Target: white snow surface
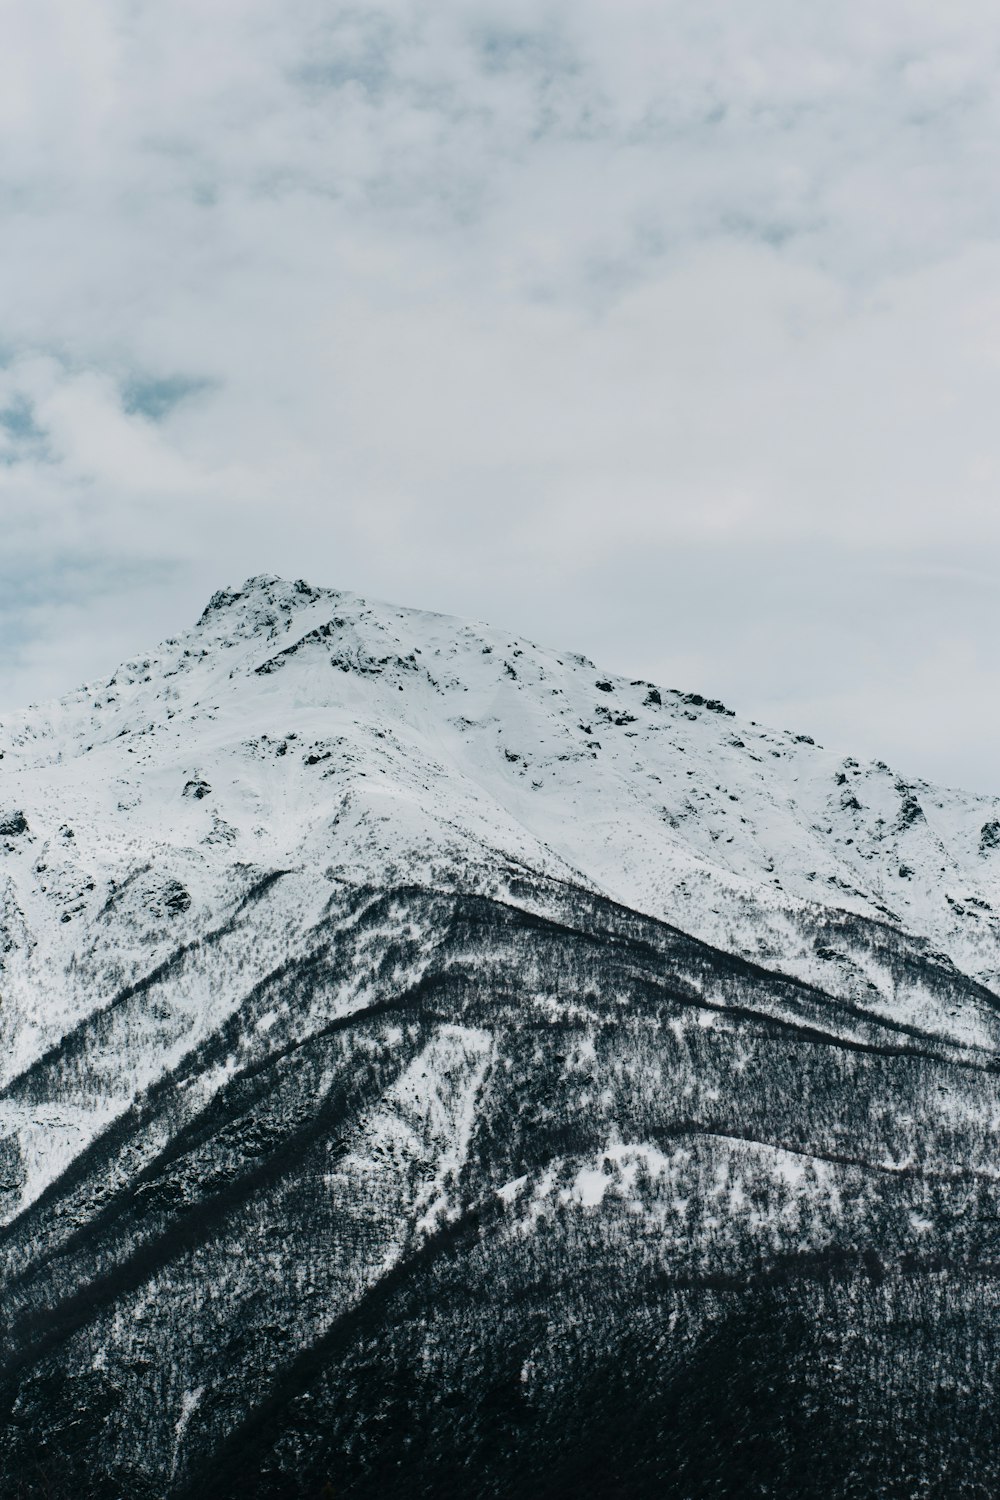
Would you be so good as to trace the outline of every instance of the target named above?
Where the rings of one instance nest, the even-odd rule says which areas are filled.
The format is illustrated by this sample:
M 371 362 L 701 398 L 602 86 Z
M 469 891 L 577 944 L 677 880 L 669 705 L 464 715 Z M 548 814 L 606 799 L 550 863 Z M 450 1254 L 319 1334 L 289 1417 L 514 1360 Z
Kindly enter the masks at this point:
M 139 1047 L 125 1079 L 109 1066 L 106 1090 L 33 1115 L 0 1100 L 0 1125 L 16 1129 L 38 1193 L 108 1120 L 220 1021 L 252 984 L 292 953 L 337 888 L 402 880 L 491 890 L 511 865 L 585 886 L 724 948 L 970 1045 L 986 1044 L 979 1008 L 941 1012 L 941 1001 L 884 969 L 862 944 L 819 947 L 805 929 L 828 909 L 889 923 L 991 990 L 1000 986 L 1000 801 L 908 779 L 884 764 L 840 758 L 800 735 L 747 722 L 700 696 L 606 673 L 578 654 L 542 648 L 499 629 L 265 576 L 216 595 L 195 627 L 60 701 L 0 719 L 0 1085 L 14 1078 L 80 1021 L 186 945 L 186 955 L 170 979 L 170 1005 L 187 1019 L 170 1044 Z M 287 871 L 265 900 L 241 907 L 264 876 Z M 206 960 L 197 940 L 227 927 Z M 443 1178 L 426 1212 L 438 1213 Z

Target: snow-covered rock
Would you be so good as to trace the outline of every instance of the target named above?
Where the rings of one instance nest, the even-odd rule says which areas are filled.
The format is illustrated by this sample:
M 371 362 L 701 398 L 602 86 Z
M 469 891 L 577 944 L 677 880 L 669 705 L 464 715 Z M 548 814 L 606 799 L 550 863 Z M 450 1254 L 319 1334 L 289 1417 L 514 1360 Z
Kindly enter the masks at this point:
M 611 676 L 571 653 L 542 649 L 502 631 L 270 577 L 215 594 L 195 628 L 62 701 L 0 721 L 0 879 L 3 883 L 3 1076 L 12 1077 L 84 1015 L 235 909 L 260 873 L 307 870 L 317 883 L 385 883 L 395 877 L 490 882 L 498 863 L 512 863 L 584 885 L 723 947 L 849 994 L 877 988 L 886 1007 L 910 1005 L 873 961 L 844 953 L 818 955 L 808 933 L 825 911 L 855 913 L 896 927 L 990 988 L 1000 981 L 1000 802 L 929 785 L 890 769 L 829 754 L 805 736 L 748 723 L 701 695 Z M 954 1016 L 954 1031 L 974 1041 L 976 1019 Z

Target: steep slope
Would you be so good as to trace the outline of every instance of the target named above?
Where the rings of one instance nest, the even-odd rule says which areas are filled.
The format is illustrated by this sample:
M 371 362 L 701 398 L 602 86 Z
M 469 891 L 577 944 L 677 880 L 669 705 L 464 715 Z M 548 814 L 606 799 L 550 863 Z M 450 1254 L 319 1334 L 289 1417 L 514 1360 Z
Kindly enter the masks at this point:
M 741 720 L 697 695 L 607 676 L 585 661 L 486 628 L 262 577 L 214 597 L 195 629 L 66 700 L 0 723 L 0 1198 L 4 1347 L 0 1376 L 0 1470 L 12 1495 L 175 1496 L 484 1494 L 698 1495 L 992 1493 L 1000 1477 L 994 1418 L 1000 1007 L 1000 802 L 938 789 Z

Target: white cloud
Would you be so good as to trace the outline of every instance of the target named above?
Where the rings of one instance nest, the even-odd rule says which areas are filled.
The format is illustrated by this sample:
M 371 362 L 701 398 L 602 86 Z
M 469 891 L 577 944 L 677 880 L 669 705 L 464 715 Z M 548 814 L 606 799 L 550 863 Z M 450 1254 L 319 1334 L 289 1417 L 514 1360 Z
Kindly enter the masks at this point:
M 632 666 L 700 673 L 686 683 L 842 724 L 845 744 L 885 736 L 884 754 L 995 785 L 989 729 L 972 706 L 964 718 L 954 684 L 981 698 L 992 668 L 976 654 L 1000 623 L 994 590 L 979 589 L 976 608 L 929 609 L 923 585 L 890 588 L 892 615 L 864 612 L 879 649 L 865 658 L 850 604 L 858 581 L 904 565 L 921 580 L 930 558 L 993 575 L 1000 551 L 998 384 L 1000 378 L 999 21 L 985 3 L 804 6 L 521 0 L 360 7 L 308 0 L 234 0 L 154 6 L 127 0 L 0 0 L 0 511 L 4 539 L 0 703 L 65 687 L 195 613 L 204 592 L 265 567 L 406 600 L 492 616 Z M 918 709 L 939 702 L 954 735 L 931 749 L 916 743 Z M 785 588 L 788 562 L 817 582 L 809 599 Z M 731 558 L 753 559 L 753 588 L 734 583 Z M 698 601 L 678 579 L 701 578 Z

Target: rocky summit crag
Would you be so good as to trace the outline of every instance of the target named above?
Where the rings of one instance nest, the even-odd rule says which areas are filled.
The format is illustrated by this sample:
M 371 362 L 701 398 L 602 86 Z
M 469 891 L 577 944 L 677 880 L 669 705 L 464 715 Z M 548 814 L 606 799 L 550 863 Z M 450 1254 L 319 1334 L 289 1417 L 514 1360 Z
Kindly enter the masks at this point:
M 0 1488 L 2 1500 L 349 1500 L 505 1497 L 991 1497 L 1000 1492 L 1000 801 L 941 789 L 736 718 L 718 701 L 604 674 L 583 657 L 541 649 L 504 632 L 265 576 L 216 595 L 194 629 L 61 702 L 0 719 Z

